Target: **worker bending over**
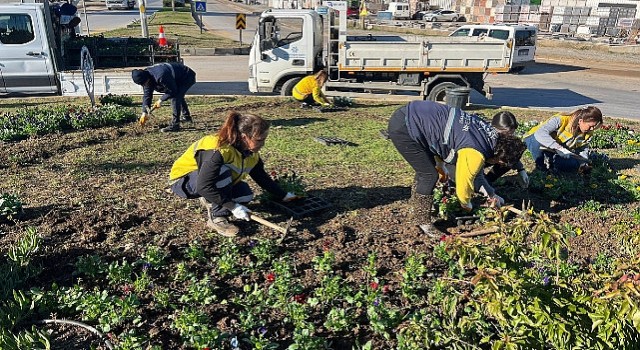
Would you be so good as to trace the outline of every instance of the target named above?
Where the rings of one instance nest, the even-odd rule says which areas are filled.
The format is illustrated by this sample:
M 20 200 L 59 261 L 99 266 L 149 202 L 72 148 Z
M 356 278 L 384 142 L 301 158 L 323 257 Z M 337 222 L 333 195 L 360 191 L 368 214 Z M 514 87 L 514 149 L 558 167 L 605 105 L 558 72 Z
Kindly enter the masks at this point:
M 307 76 L 299 81 L 294 87 L 292 91 L 293 97 L 297 100 L 311 106 L 330 106 L 329 102 L 322 92 L 322 88 L 328 79 L 327 71 L 321 70 L 314 75 Z

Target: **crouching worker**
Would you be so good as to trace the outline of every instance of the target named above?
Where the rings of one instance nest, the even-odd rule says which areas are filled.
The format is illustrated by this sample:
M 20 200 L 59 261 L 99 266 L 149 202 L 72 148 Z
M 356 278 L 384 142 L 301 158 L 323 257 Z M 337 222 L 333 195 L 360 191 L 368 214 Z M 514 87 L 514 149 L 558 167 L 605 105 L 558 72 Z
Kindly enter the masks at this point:
M 481 172 L 485 164 L 498 164 L 511 167 L 518 161 L 525 148 L 522 141 L 510 133 L 500 133 L 489 123 L 478 117 L 470 115 L 459 109 L 429 101 L 414 101 L 395 111 L 389 120 L 388 133 L 395 147 L 415 171 L 415 180 L 412 189 L 413 220 L 427 235 L 436 236 L 440 234 L 433 225 L 434 218 L 431 209 L 433 202 L 433 191 L 440 175 L 436 167 L 436 157 L 456 165 L 455 181 L 456 185 L 456 194 L 463 208 L 469 212 L 472 208 L 471 199 L 474 193 L 474 184 L 476 176 Z
M 321 70 L 314 75 L 309 75 L 298 82 L 294 87 L 292 91 L 293 97 L 297 100 L 311 106 L 330 106 L 329 102 L 322 92 L 322 88 L 328 79 L 327 71 Z
M 244 205 L 253 199 L 253 194 L 249 186 L 244 180 L 249 176 L 262 188 L 283 201 L 288 201 L 299 198 L 292 193 L 286 193 L 265 171 L 263 162 L 258 152 L 263 146 L 268 135 L 269 123 L 261 117 L 251 114 L 242 114 L 236 111 L 230 111 L 223 125 L 216 135 L 208 135 L 193 143 L 174 163 L 170 173 L 171 191 L 182 198 L 194 199 L 198 198 L 207 211 L 207 227 L 217 231 L 221 235 L 229 237 L 237 236 L 239 228 L 229 222 L 228 217 L 232 216 L 237 219 L 249 221 L 251 211 Z
M 568 172 L 580 170 L 580 167 L 588 167 L 589 150 L 588 145 L 594 131 L 601 127 L 603 120 L 601 111 L 596 106 L 589 106 L 574 111 L 568 115 L 556 115 L 531 129 L 524 135 L 524 140 L 535 162 L 536 169 L 544 171 L 563 171 Z

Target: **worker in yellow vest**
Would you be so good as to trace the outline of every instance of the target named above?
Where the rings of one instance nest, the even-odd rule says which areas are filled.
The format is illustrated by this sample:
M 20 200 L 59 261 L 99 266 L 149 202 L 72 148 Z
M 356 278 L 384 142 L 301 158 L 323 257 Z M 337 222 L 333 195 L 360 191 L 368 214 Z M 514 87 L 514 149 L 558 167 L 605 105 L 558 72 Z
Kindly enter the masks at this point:
M 253 199 L 253 192 L 244 180 L 249 176 L 263 189 L 272 194 L 274 198 L 287 202 L 300 198 L 293 193 L 287 193 L 266 173 L 263 162 L 258 152 L 264 145 L 268 135 L 269 123 L 261 117 L 251 114 L 242 114 L 236 111 L 230 111 L 223 125 L 216 135 L 208 135 L 195 142 L 174 162 L 170 173 L 171 191 L 182 198 L 193 199 L 199 198 L 201 203 L 207 210 L 207 227 L 213 229 L 223 236 L 232 237 L 238 234 L 239 228 L 228 221 L 228 217 L 249 221 L 251 211 L 245 205 Z
M 601 111 L 596 106 L 588 106 L 576 110 L 568 114 L 558 114 L 529 130 L 524 137 L 524 141 L 534 160 L 537 169 L 544 171 L 575 171 L 588 166 L 589 156 L 590 151 L 588 147 L 589 141 L 595 130 L 601 127 L 603 120 Z
M 307 76 L 299 81 L 294 87 L 292 91 L 292 94 L 295 99 L 310 106 L 330 106 L 329 102 L 322 92 L 322 88 L 326 82 L 328 78 L 326 71 L 320 69 L 316 74 Z

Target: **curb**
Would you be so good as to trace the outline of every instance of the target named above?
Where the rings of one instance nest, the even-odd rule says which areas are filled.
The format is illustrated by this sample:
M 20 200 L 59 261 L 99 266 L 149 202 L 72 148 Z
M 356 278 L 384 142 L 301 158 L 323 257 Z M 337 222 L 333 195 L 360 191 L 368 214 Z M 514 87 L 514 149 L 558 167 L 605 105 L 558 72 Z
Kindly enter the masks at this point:
M 201 56 L 219 56 L 242 55 L 249 55 L 251 46 L 242 46 L 244 47 L 228 48 L 198 48 L 190 47 L 180 48 L 180 55 Z

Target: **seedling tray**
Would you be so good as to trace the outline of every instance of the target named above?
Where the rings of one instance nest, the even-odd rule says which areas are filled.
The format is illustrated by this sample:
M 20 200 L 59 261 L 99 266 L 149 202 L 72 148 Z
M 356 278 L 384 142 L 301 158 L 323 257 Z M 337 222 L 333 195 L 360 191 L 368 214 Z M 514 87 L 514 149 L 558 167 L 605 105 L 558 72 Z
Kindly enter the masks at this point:
M 345 145 L 354 146 L 355 144 L 349 141 L 340 138 L 334 137 L 330 137 L 320 136 L 313 138 L 317 141 L 327 146 L 334 145 Z
M 324 113 L 329 112 L 337 112 L 346 111 L 349 109 L 345 107 L 314 107 L 314 110 L 318 112 Z
M 332 204 L 323 199 L 318 197 L 312 196 L 308 196 L 301 199 L 289 202 L 285 202 L 273 201 L 274 204 L 289 215 L 294 217 L 295 219 L 299 219 L 314 213 L 330 208 Z

